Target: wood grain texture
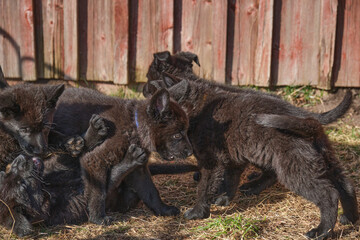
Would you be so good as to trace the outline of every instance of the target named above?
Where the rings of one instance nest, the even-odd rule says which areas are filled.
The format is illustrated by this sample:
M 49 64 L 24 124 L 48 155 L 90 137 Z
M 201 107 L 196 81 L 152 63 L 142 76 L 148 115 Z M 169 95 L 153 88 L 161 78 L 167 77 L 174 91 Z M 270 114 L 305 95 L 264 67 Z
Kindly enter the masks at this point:
M 146 82 L 146 75 L 149 66 L 153 58 L 153 53 L 167 50 L 172 52 L 173 46 L 173 19 L 174 6 L 173 1 L 153 0 L 138 0 L 138 7 L 137 31 L 136 38 L 136 64 L 135 69 L 137 82 Z
M 335 79 L 335 86 L 340 87 L 360 87 L 360 1 L 354 0 L 345 0 L 344 19 L 343 34 L 341 40 L 341 54 L 339 57 L 340 67 L 337 79 Z
M 18 21 L 20 13 L 20 1 L 10 1 L 2 0 L 2 8 L 1 10 L 3 18 L 2 25 L 3 45 L 3 52 L 1 53 L 3 56 L 3 60 L 2 67 L 6 78 L 22 78 L 21 56 L 20 33 L 20 21 Z
M 43 75 L 38 77 L 48 79 L 59 78 L 63 78 L 64 62 L 64 25 L 63 4 L 63 0 L 41 0 L 41 6 L 40 13 L 42 18 L 41 25 L 36 26 L 42 29 L 42 41 L 43 45 L 42 50 L 44 51 L 37 53 L 42 55 L 43 62 L 37 64 L 44 64 L 40 67 L 43 69 Z
M 214 1 L 206 0 L 199 0 L 195 1 L 182 1 L 182 20 L 181 43 L 181 51 L 190 51 L 196 53 L 200 60 L 201 65 L 200 69 L 194 66 L 194 71 L 202 77 L 208 79 L 212 79 L 218 82 L 225 83 L 225 71 L 226 49 L 227 9 L 227 1 L 223 0 Z
M 332 69 L 334 62 L 335 43 L 336 27 L 337 12 L 338 2 L 337 0 L 322 0 L 321 3 L 320 28 L 320 54 L 319 58 L 320 62 L 319 68 L 319 79 L 317 87 L 326 89 L 330 89 L 331 87 Z
M 232 69 L 232 85 L 246 85 L 269 86 L 271 58 L 271 52 L 273 17 L 273 0 L 261 0 L 243 1 L 237 0 L 235 4 L 234 46 L 233 50 Z
M 275 81 L 277 85 L 311 85 L 325 88 L 329 88 L 330 83 L 334 52 L 334 44 L 336 13 L 336 9 L 337 1 L 294 1 L 282 0 L 280 31 L 279 53 L 278 58 L 278 68 L 271 70 L 278 73 Z
M 129 27 L 129 7 L 127 1 L 119 0 L 115 0 L 113 10 L 114 8 L 114 24 L 113 22 L 114 30 L 113 29 L 114 37 L 114 64 L 113 71 L 114 75 L 113 77 L 114 83 L 119 84 L 128 84 L 128 41 L 129 35 L 128 37 Z
M 65 1 L 64 4 L 64 79 L 69 80 L 76 80 L 78 77 L 78 34 L 77 7 L 77 1 Z

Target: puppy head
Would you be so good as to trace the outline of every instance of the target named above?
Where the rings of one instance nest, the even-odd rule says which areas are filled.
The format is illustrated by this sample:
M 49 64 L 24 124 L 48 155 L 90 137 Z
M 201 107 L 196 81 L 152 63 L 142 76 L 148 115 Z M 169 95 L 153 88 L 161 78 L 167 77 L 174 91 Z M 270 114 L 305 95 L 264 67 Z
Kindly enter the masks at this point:
M 192 147 L 187 136 L 187 132 L 189 124 L 187 115 L 177 103 L 171 100 L 169 92 L 166 89 L 162 89 L 158 91 L 151 97 L 150 102 L 147 108 L 147 113 L 151 120 L 150 127 L 151 145 L 155 148 L 153 150 L 159 153 L 164 160 L 173 160 L 184 159 L 192 154 Z

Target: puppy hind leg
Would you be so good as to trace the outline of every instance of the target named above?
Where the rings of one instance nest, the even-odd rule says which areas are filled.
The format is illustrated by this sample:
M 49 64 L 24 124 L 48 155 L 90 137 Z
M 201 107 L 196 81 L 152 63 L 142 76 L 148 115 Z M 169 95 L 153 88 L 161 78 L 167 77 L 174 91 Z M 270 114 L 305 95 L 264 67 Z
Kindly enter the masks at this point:
M 340 220 L 341 224 L 346 224 L 355 223 L 359 218 L 358 206 L 357 201 L 355 190 L 353 186 L 341 173 L 337 173 L 335 177 L 332 178 L 332 181 L 335 187 L 339 193 L 340 199 L 341 204 L 343 209 L 343 213 L 340 217 Z

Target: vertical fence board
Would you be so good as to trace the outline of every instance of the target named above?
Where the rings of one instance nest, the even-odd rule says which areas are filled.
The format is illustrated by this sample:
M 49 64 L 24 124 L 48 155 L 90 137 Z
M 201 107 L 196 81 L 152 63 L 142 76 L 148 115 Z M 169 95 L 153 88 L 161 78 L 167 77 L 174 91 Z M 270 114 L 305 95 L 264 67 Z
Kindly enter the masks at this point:
M 44 65 L 40 67 L 43 69 L 43 76 L 40 77 L 43 78 L 49 79 L 56 78 L 63 78 L 64 62 L 64 50 L 63 46 L 64 42 L 63 34 L 64 30 L 63 5 L 63 0 L 41 0 L 41 8 L 40 10 L 42 14 L 42 20 L 41 24 L 36 27 L 42 28 L 43 52 L 39 52 L 44 56 L 42 56 L 43 62 L 39 63 Z
M 226 38 L 227 16 L 227 1 L 222 0 L 214 1 L 199 0 L 197 1 L 183 1 L 182 11 L 181 49 L 184 51 L 190 51 L 198 54 L 202 68 L 198 69 L 194 68 L 197 73 L 202 77 L 224 83 L 225 81 Z
M 128 30 L 129 20 L 129 12 L 128 1 L 118 0 L 114 0 L 114 24 L 113 22 L 114 29 L 114 66 L 113 71 L 114 75 L 113 80 L 114 78 L 114 83 L 119 84 L 124 84 L 128 83 L 128 73 L 127 69 L 128 63 L 128 37 L 129 28 Z
M 4 0 L 0 0 L 0 10 L 1 8 L 0 15 L 0 65 L 4 70 L 4 46 L 3 48 L 4 41 L 4 37 L 5 31 L 4 33 L 5 28 L 4 23 L 5 19 L 4 18 Z
M 20 21 L 18 21 L 20 10 L 20 1 L 4 1 L 2 10 L 4 19 L 3 22 L 4 32 L 3 51 L 4 49 L 3 56 L 4 56 L 3 69 L 6 78 L 22 78 L 21 67 L 21 46 L 19 42 L 20 38 Z
M 33 9 L 32 0 L 22 0 L 20 7 L 20 16 L 19 20 L 21 27 L 20 39 L 19 40 L 21 48 L 21 68 L 22 76 L 23 80 L 36 80 L 35 57 L 34 33 Z
M 268 86 L 270 77 L 271 52 L 273 8 L 274 0 L 246 1 L 237 0 L 235 8 L 234 44 L 232 66 L 232 84 L 237 85 L 249 85 Z
M 316 85 L 319 77 L 319 48 L 320 30 L 319 30 L 321 6 L 321 1 L 295 1 L 287 0 L 282 2 L 281 21 L 280 38 L 278 79 L 277 80 L 277 85 Z
M 341 48 L 340 65 L 339 73 L 334 86 L 341 87 L 360 87 L 360 2 L 356 0 L 346 0 L 345 3 L 344 18 L 343 35 L 341 40 L 342 42 Z
M 136 74 L 136 81 L 141 82 L 146 81 L 146 75 L 148 67 L 153 59 L 153 53 L 166 50 L 172 51 L 173 47 L 173 1 L 151 0 L 139 0 L 138 5 L 138 13 L 136 43 L 136 64 L 135 68 Z
M 320 31 L 320 54 L 319 58 L 320 62 L 319 71 L 319 81 L 317 87 L 321 88 L 330 89 L 331 87 L 331 81 L 332 69 L 334 61 L 334 56 L 336 28 L 337 10 L 338 0 L 322 0 L 321 3 Z
M 64 79 L 71 80 L 76 80 L 78 76 L 78 45 L 77 10 L 77 1 L 65 1 L 64 4 Z

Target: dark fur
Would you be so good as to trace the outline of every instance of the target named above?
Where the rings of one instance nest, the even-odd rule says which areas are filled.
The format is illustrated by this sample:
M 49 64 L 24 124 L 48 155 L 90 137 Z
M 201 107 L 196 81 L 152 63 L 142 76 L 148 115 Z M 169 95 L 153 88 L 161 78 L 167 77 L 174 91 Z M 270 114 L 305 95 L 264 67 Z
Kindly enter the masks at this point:
M 33 232 L 31 222 L 42 222 L 47 225 L 67 224 L 71 224 L 83 222 L 87 220 L 88 216 L 83 182 L 80 175 L 76 178 L 67 179 L 60 186 L 51 182 L 52 177 L 46 174 L 42 178 L 32 160 L 27 157 L 21 155 L 13 161 L 7 172 L 0 172 L 1 192 L 7 191 L 4 201 L 7 205 L 0 206 L 1 224 L 10 229 L 14 223 L 14 233 L 20 236 L 25 236 Z M 143 149 L 139 148 L 134 145 L 131 145 L 125 155 L 124 160 L 120 163 L 114 166 L 111 172 L 110 181 L 113 179 L 117 180 L 124 177 L 137 166 L 143 165 L 146 161 L 146 155 Z M 60 171 L 60 176 L 64 171 Z M 10 216 L 14 214 L 14 219 Z
M 226 92 L 219 88 L 210 87 L 210 83 L 182 81 L 176 84 L 177 79 L 165 79 L 166 85 L 175 84 L 168 90 L 177 101 L 188 110 L 190 122 L 189 137 L 193 145 L 195 156 L 202 168 L 201 172 L 202 176 L 198 186 L 198 198 L 194 208 L 188 210 L 185 214 L 186 219 L 194 219 L 208 217 L 210 213 L 210 201 L 216 194 L 217 189 L 225 170 L 229 166 L 236 166 L 238 173 L 250 162 L 260 168 L 272 171 L 276 174 L 278 181 L 294 192 L 314 203 L 320 208 L 321 216 L 321 221 L 319 226 L 307 233 L 307 237 L 313 237 L 325 238 L 335 226 L 339 197 L 344 209 L 343 222 L 355 222 L 359 219 L 355 191 L 343 174 L 326 135 L 322 132 L 320 141 L 315 141 L 257 124 L 256 119 L 256 114 L 271 114 L 293 116 L 303 118 L 312 117 L 313 115 L 280 99 L 259 94 L 255 95 L 247 92 L 242 94 Z
M 66 90 L 60 99 L 54 119 L 56 125 L 55 129 L 68 135 L 78 134 L 86 129 L 87 123 L 92 114 L 96 113 L 106 119 L 109 132 L 109 136 L 102 145 L 87 153 L 81 159 L 85 188 L 85 194 L 87 198 L 89 211 L 89 221 L 99 224 L 109 222 L 105 214 L 105 206 L 106 190 L 109 184 L 109 171 L 122 160 L 125 153 L 130 144 L 137 144 L 146 150 L 147 154 L 151 151 L 157 151 L 164 159 L 173 160 L 184 158 L 192 154 L 192 149 L 187 137 L 188 118 L 182 109 L 174 102 L 170 101 L 168 92 L 163 90 L 155 94 L 153 98 L 145 101 L 127 100 L 106 96 L 95 91 L 87 89 L 73 89 Z M 156 215 L 174 215 L 179 213 L 179 209 L 167 205 L 162 202 L 148 172 L 147 166 L 133 170 L 124 180 L 124 185 L 133 189 L 136 193 Z M 140 126 L 136 127 L 135 112 Z
M 252 97 L 263 96 L 265 100 L 268 98 L 279 98 L 278 96 L 271 94 L 244 88 L 241 88 L 210 82 L 195 75 L 192 69 L 193 61 L 200 66 L 198 58 L 196 54 L 189 52 L 180 52 L 172 56 L 168 51 L 164 52 L 159 52 L 154 54 L 154 59 L 149 68 L 147 75 L 148 83 L 144 85 L 143 92 L 144 96 L 148 96 L 159 88 L 167 86 L 161 81 L 156 81 L 157 79 L 161 79 L 163 74 L 169 74 L 173 76 L 201 83 L 207 83 L 210 88 L 219 89 L 229 92 L 241 94 L 246 94 Z M 321 114 L 308 112 L 298 109 L 293 109 L 291 115 L 298 117 L 308 117 L 310 116 L 318 120 L 323 124 L 331 123 L 343 115 L 349 109 L 353 95 L 348 91 L 343 100 L 337 107 L 327 112 Z M 228 205 L 230 201 L 234 196 L 239 180 L 233 176 L 238 176 L 236 168 L 231 167 L 226 169 L 223 183 L 219 190 L 220 197 L 215 200 L 216 204 L 221 205 Z M 270 171 L 268 172 L 264 172 L 260 177 L 241 186 L 240 189 L 244 194 L 258 194 L 264 189 L 276 183 L 276 176 Z M 195 176 L 199 178 L 199 173 Z

